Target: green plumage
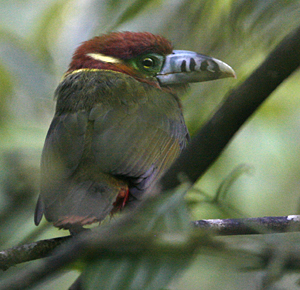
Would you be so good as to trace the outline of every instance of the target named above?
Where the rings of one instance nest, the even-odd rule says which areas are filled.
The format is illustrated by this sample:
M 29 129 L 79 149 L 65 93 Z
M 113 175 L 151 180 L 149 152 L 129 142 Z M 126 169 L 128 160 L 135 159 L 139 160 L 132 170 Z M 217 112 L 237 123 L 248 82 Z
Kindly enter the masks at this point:
M 57 103 L 55 115 L 47 135 L 42 155 L 41 170 L 41 192 L 36 211 L 35 223 L 38 224 L 43 215 L 57 226 L 67 228 L 102 220 L 113 209 L 113 205 L 119 193 L 128 187 L 132 199 L 140 199 L 145 192 L 151 191 L 151 187 L 178 156 L 187 143 L 188 133 L 178 101 L 176 96 L 146 83 L 138 81 L 129 75 L 107 70 L 90 70 L 86 69 L 73 72 L 65 77 L 56 90 Z

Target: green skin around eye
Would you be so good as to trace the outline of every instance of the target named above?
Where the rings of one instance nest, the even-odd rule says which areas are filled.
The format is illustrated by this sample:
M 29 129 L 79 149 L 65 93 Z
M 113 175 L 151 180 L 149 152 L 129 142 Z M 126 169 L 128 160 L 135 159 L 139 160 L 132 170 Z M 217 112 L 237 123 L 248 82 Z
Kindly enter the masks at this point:
M 157 73 L 161 71 L 164 61 L 164 56 L 158 54 L 153 53 L 149 54 L 143 55 L 131 60 L 129 60 L 129 64 L 135 68 L 135 69 L 149 77 L 154 77 Z M 148 67 L 143 63 L 145 62 L 151 64 L 151 59 L 153 64 Z

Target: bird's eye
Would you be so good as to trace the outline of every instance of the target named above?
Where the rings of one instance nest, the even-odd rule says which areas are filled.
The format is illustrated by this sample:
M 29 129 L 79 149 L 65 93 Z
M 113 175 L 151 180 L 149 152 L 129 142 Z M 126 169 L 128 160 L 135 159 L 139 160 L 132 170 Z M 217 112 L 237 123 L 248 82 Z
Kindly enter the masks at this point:
M 142 64 L 145 69 L 148 69 L 154 66 L 154 64 L 155 64 L 153 59 L 149 57 L 147 57 L 142 60 Z
M 127 61 L 132 67 L 141 73 L 146 75 L 148 77 L 155 77 L 157 73 L 161 70 L 164 62 L 164 56 L 156 53 L 148 53 L 146 54 L 140 55 L 135 58 L 131 59 Z

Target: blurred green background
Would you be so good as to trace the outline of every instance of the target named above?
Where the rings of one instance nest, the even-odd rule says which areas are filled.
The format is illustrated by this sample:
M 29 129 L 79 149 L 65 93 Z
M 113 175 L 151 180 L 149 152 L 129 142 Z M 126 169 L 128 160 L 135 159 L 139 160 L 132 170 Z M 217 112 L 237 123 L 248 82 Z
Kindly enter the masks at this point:
M 190 90 L 182 97 L 185 117 L 190 133 L 194 134 L 209 117 L 228 92 L 246 79 L 283 37 L 300 24 L 300 1 L 260 0 L 164 0 L 59 0 L 14 0 L 10 1 L 2 0 L 0 10 L 0 165 L 0 244 L 2 250 L 24 242 L 68 234 L 49 227 L 45 221 L 38 229 L 33 224 L 33 214 L 38 192 L 39 160 L 43 144 L 54 110 L 53 93 L 67 67 L 74 50 L 81 42 L 99 34 L 112 31 L 147 31 L 160 34 L 172 41 L 176 49 L 192 50 L 218 58 L 232 66 L 237 74 L 237 80 L 229 79 L 191 85 Z M 197 191 L 193 191 L 188 198 L 193 219 L 237 217 L 278 216 L 299 213 L 300 163 L 300 72 L 296 73 L 286 80 L 241 129 L 218 160 L 196 185 Z M 238 273 L 236 267 L 239 261 L 229 261 L 223 257 L 199 256 L 183 277 L 173 283 L 170 289 L 257 289 L 253 278 L 259 279 L 260 273 Z M 221 183 L 241 163 L 250 168 L 250 173 L 241 176 L 227 189 L 225 203 L 237 210 L 225 211 L 214 205 L 202 202 L 201 191 L 213 198 Z M 35 289 L 66 289 L 76 277 L 78 272 L 74 271 Z M 8 271 L 0 276 L 14 275 L 23 265 Z M 291 275 L 289 283 L 297 278 Z

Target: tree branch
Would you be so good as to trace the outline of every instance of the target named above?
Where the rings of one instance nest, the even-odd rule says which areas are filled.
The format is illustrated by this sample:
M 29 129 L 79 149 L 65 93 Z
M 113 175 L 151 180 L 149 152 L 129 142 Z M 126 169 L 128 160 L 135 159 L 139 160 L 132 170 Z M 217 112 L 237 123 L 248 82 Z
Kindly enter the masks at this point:
M 194 221 L 193 223 L 197 228 L 206 229 L 217 235 L 244 235 L 255 234 L 278 233 L 291 232 L 295 231 L 299 231 L 300 227 L 300 215 L 288 215 L 290 216 L 274 217 L 245 218 L 243 219 L 209 219 Z
M 291 216 L 275 217 L 247 218 L 241 219 L 210 219 L 194 221 L 193 225 L 197 228 L 204 230 L 216 235 L 241 235 L 275 233 L 294 232 L 300 230 L 300 215 L 289 215 Z M 0 270 L 7 270 L 8 268 L 17 264 L 49 256 L 57 247 L 71 238 L 71 236 L 57 238 L 44 240 L 11 248 L 0 252 Z
M 72 236 L 62 237 L 44 240 L 11 248 L 0 252 L 0 270 L 7 270 L 8 268 L 17 264 L 38 259 L 43 258 L 49 255 L 55 248 L 71 238 Z

